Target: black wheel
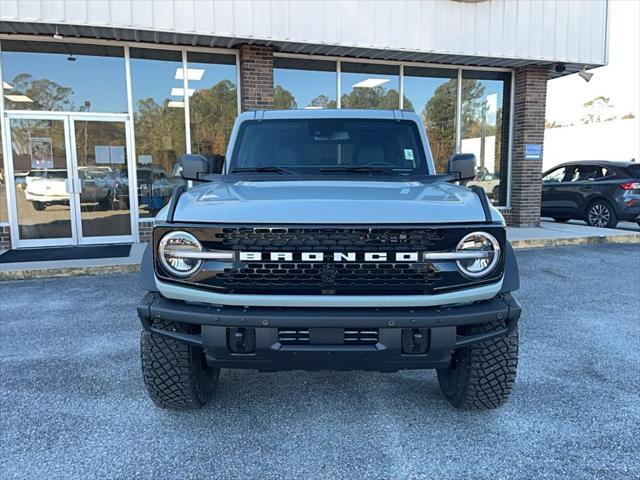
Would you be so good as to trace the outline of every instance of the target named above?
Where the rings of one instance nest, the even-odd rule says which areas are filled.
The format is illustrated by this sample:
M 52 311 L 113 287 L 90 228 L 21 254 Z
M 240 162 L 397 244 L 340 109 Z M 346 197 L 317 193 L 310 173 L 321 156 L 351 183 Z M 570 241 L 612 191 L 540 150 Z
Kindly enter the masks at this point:
M 38 211 L 44 211 L 46 208 L 46 204 L 36 201 L 37 202 L 32 202 L 32 204 L 35 210 Z
M 219 374 L 219 370 L 208 366 L 202 349 L 159 336 L 144 330 L 141 333 L 141 354 L 143 377 L 148 393 L 152 400 L 158 407 L 177 410 L 196 409 L 204 406 L 214 392 Z M 181 332 L 187 332 L 187 327 L 169 322 L 162 322 L 155 325 L 165 330 L 175 330 Z
M 100 209 L 106 211 L 110 211 L 114 209 L 114 198 L 111 192 L 106 197 L 98 202 L 98 205 Z
M 610 203 L 605 200 L 597 200 L 590 204 L 586 211 L 585 218 L 586 223 L 590 226 L 605 228 L 615 228 L 618 222 L 618 219 L 616 214 Z
M 569 221 L 570 220 L 569 218 L 553 217 L 554 221 L 560 223 L 565 223 Z
M 499 201 L 500 199 L 499 194 L 500 196 L 500 189 L 499 191 L 500 186 L 498 185 L 496 185 L 492 190 L 492 196 L 494 201 Z
M 496 408 L 505 403 L 509 396 L 516 376 L 518 357 L 518 335 L 517 326 L 506 336 L 476 344 L 455 351 L 449 367 L 437 371 L 440 386 L 445 396 L 454 407 L 462 409 L 470 409 L 483 410 Z M 490 332 L 499 329 L 505 328 L 505 324 L 502 320 L 491 323 L 460 328 L 462 334 L 470 335 Z

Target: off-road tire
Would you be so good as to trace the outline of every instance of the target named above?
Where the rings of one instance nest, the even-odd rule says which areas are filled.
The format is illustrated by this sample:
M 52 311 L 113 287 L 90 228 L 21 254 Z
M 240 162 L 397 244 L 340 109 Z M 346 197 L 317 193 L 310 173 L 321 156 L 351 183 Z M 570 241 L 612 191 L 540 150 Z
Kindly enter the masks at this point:
M 142 330 L 141 335 L 141 359 L 144 382 L 148 393 L 155 405 L 162 408 L 177 410 L 197 409 L 205 405 L 212 395 L 215 389 L 220 371 L 207 365 L 202 349 Z M 165 330 L 175 330 L 179 332 L 188 333 L 188 327 L 169 322 L 161 322 L 153 325 Z
M 486 410 L 496 408 L 505 403 L 509 397 L 516 376 L 518 357 L 518 334 L 516 325 L 507 336 L 497 338 L 456 350 L 453 355 L 451 363 L 448 368 L 438 369 L 437 373 L 440 386 L 445 396 L 454 407 L 464 409 Z M 486 324 L 469 326 L 460 328 L 459 334 L 464 335 L 481 334 L 505 328 L 505 321 L 497 321 Z
M 586 210 L 585 215 L 585 220 L 588 225 L 603 228 L 615 228 L 618 223 L 618 218 L 614 208 L 612 206 L 608 201 L 600 199 L 601 200 L 596 200 L 591 203 Z

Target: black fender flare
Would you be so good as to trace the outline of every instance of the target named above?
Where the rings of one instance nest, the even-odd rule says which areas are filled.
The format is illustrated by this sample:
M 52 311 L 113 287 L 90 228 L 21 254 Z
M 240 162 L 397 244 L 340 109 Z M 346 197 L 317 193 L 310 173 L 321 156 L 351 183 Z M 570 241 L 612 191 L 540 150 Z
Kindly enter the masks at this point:
M 507 240 L 505 250 L 504 269 L 503 284 L 500 293 L 509 293 L 518 290 L 520 286 L 520 279 L 517 258 L 514 250 L 511 244 Z
M 155 278 L 153 260 L 153 249 L 151 244 L 149 242 L 145 249 L 142 257 L 138 279 L 138 285 L 144 290 L 151 292 L 157 292 L 157 287 L 155 282 Z

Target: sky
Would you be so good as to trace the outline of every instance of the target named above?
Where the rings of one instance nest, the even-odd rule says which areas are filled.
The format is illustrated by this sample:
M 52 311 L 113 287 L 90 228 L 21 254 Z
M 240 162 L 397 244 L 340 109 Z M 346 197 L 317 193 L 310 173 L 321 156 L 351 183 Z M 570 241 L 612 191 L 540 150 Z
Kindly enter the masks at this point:
M 590 70 L 594 75 L 590 82 L 586 82 L 576 74 L 548 81 L 546 112 L 546 120 L 563 125 L 578 124 L 585 113 L 584 103 L 600 95 L 610 98 L 610 104 L 615 107 L 610 111 L 619 117 L 632 112 L 636 118 L 640 117 L 640 0 L 610 0 L 609 57 L 609 65 Z

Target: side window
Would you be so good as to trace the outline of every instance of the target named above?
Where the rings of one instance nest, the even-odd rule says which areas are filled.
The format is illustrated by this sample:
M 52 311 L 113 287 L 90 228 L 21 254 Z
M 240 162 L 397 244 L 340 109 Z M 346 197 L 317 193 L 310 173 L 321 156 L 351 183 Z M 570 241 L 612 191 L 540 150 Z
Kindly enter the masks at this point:
M 603 173 L 601 167 L 594 165 L 586 165 L 584 166 L 577 166 L 574 170 L 570 177 L 570 182 L 588 181 L 592 181 L 602 177 Z
M 561 167 L 550 172 L 542 178 L 542 181 L 546 183 L 558 183 L 563 181 L 566 173 L 567 167 Z

